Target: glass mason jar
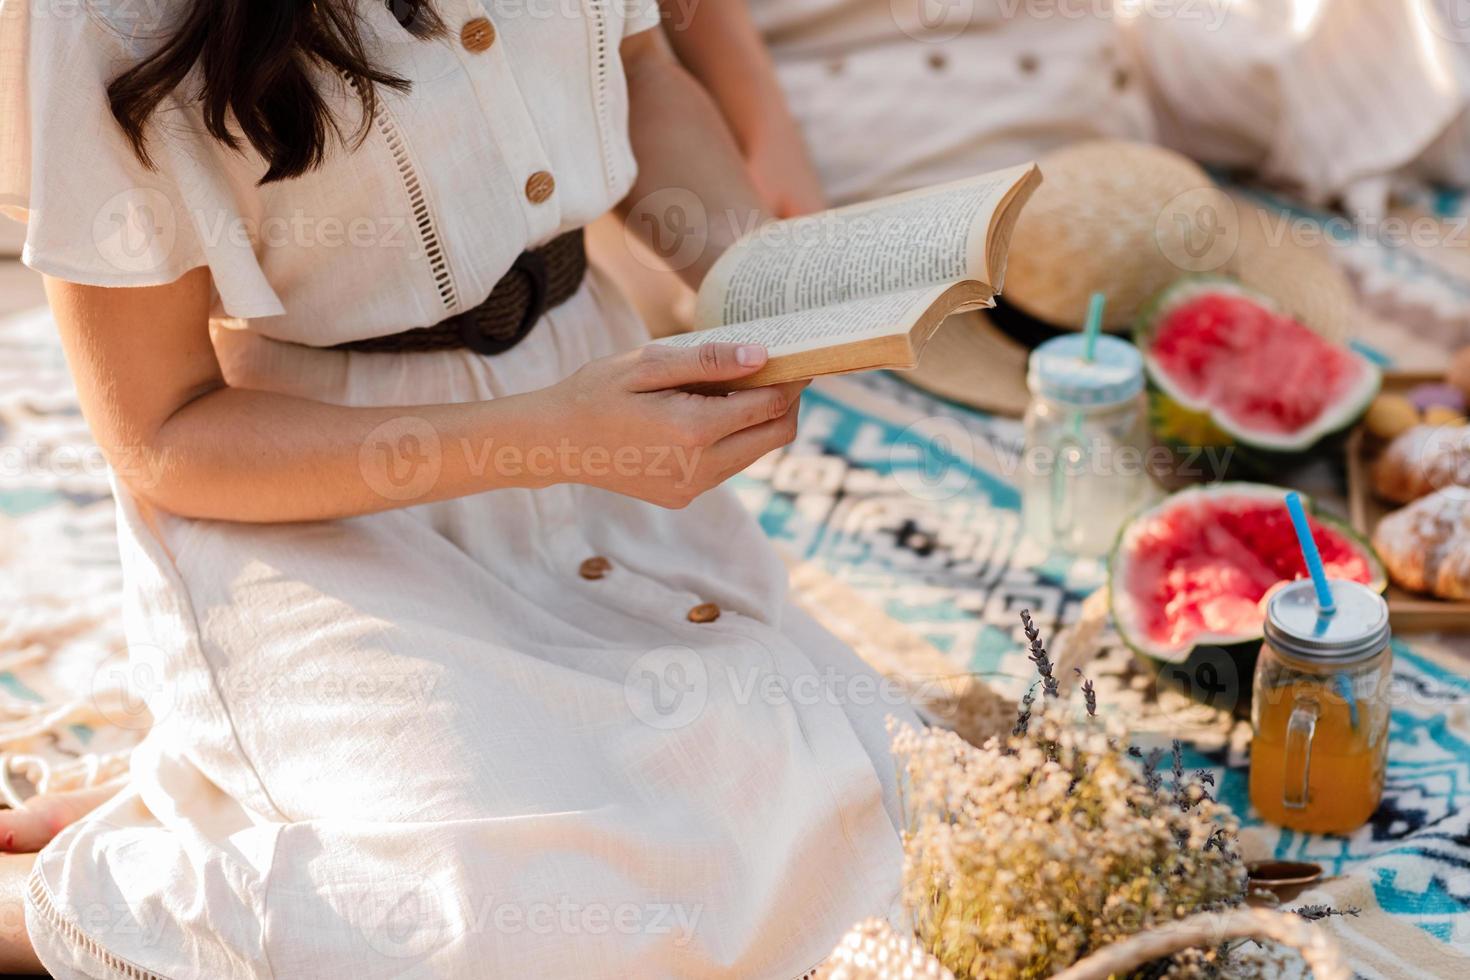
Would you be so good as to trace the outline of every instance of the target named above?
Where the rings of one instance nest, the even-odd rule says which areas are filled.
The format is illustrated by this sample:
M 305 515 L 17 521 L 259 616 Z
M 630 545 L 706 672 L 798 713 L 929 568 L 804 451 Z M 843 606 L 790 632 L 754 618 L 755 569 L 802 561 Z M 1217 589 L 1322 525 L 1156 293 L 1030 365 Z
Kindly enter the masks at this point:
M 1268 600 L 1265 641 L 1255 671 L 1252 710 L 1253 737 L 1250 756 L 1250 799 L 1262 818 L 1277 825 L 1307 832 L 1346 834 L 1364 825 L 1381 800 L 1388 743 L 1389 702 L 1388 693 L 1392 658 L 1387 604 L 1379 594 L 1357 582 L 1330 581 L 1335 607 L 1329 615 L 1319 611 L 1313 582 L 1300 579 L 1281 588 Z
M 1033 397 L 1025 417 L 1025 447 L 1021 465 L 1022 517 L 1027 536 L 1044 547 L 1079 557 L 1099 557 L 1109 552 L 1123 521 L 1152 498 L 1157 490 L 1148 472 L 1148 455 L 1152 444 L 1144 395 L 1142 359 L 1134 345 L 1114 336 L 1099 336 L 1092 360 L 1084 359 L 1085 337 L 1070 334 L 1041 344 L 1031 355 L 1027 381 Z

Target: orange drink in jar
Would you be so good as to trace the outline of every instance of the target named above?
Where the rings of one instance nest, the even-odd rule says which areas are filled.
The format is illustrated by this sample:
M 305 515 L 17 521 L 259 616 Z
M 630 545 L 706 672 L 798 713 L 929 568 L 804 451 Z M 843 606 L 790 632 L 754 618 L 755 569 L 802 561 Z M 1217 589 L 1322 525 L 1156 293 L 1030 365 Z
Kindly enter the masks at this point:
M 1253 735 L 1250 764 L 1250 798 L 1263 819 L 1277 825 L 1307 832 L 1346 834 L 1365 824 L 1381 800 L 1388 739 L 1388 684 L 1392 665 L 1387 605 L 1379 594 L 1355 582 L 1331 581 L 1334 609 L 1321 612 L 1311 581 L 1301 580 L 1281 588 L 1268 602 L 1265 640 L 1255 673 L 1252 709 Z

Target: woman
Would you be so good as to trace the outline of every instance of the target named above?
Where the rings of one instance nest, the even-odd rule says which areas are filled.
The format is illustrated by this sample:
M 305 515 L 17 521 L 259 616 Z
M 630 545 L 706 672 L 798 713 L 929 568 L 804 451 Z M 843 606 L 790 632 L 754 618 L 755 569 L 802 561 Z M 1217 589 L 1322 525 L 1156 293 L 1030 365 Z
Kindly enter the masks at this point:
M 672 16 L 668 22 L 675 53 L 707 86 L 743 145 L 758 148 L 748 159 L 767 200 L 813 200 L 812 185 L 837 205 L 871 199 L 1016 165 L 1073 142 L 1100 137 L 1148 140 L 1153 134 L 1152 116 L 1120 26 L 1125 17 L 1086 4 L 1005 2 L 1001 0 L 746 0 L 745 4 L 701 4 L 690 7 L 682 32 Z M 751 111 L 748 103 L 767 87 L 719 84 L 719 80 L 765 72 L 775 79 L 774 94 L 761 99 L 762 107 L 788 101 L 790 109 Z M 811 153 L 815 181 L 787 147 L 803 138 Z M 753 38 L 715 44 L 715 34 Z
M 794 163 L 801 150 L 789 118 L 811 148 L 821 188 L 837 203 L 889 194 L 1034 158 L 1062 145 L 1091 137 L 1157 141 L 1202 163 L 1246 172 L 1315 203 L 1340 201 L 1369 220 L 1382 217 L 1390 192 L 1407 184 L 1470 184 L 1470 22 L 1441 0 L 1285 0 L 1277 3 L 1239 4 L 1170 0 L 1146 5 L 909 0 L 756 0 L 687 6 L 666 0 L 674 50 L 709 89 L 747 153 L 755 182 L 771 201 L 810 198 L 811 170 Z M 763 74 L 773 61 L 779 92 L 772 98 Z M 883 133 L 885 153 L 871 153 L 871 133 Z M 780 104 L 780 90 L 791 103 L 790 116 Z M 732 82 L 754 74 L 755 85 Z
M 39 855 L 9 858 L 11 902 L 22 890 L 33 956 L 57 977 L 706 976 L 794 978 L 816 964 L 849 924 L 894 902 L 901 861 L 884 715 L 906 716 L 846 648 L 785 602 L 783 569 L 721 480 L 793 436 L 799 385 L 707 398 L 678 389 L 757 371 L 764 350 L 711 344 L 686 353 L 644 348 L 641 325 L 595 270 L 583 272 L 579 228 L 615 203 L 677 186 L 698 193 L 710 214 L 757 214 L 756 200 L 717 112 L 664 46 L 655 5 L 516 5 L 496 14 L 476 0 L 384 5 L 366 0 L 94 1 L 60 10 L 9 0 L 0 7 L 0 195 L 29 219 L 24 260 L 41 271 L 88 421 L 115 470 L 133 675 L 144 680 L 155 724 L 133 761 L 130 788 L 61 832 Z M 712 225 L 711 246 L 688 273 L 696 281 L 730 237 Z M 23 935 L 10 935 L 10 966 L 35 966 Z
M 1033 160 L 1062 145 L 1093 138 L 1151 139 L 1152 116 L 1116 18 L 1048 5 L 972 0 L 952 4 L 924 0 L 740 0 L 706 3 L 663 0 L 666 33 L 677 57 L 708 91 L 735 138 L 765 209 L 782 218 L 930 186 Z M 593 249 L 616 279 L 627 286 L 647 323 L 661 334 L 687 329 L 693 305 L 687 291 L 656 256 L 626 243 L 619 230 L 602 221 L 593 231 Z

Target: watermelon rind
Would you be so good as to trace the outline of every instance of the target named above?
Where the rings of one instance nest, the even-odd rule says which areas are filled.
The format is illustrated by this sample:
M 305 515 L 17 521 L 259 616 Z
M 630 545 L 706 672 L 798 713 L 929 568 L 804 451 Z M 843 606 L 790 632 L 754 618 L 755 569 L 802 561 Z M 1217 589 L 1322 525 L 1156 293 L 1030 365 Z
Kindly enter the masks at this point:
M 1202 295 L 1222 292 L 1231 293 L 1251 301 L 1274 313 L 1282 313 L 1281 307 L 1270 297 L 1253 289 L 1234 279 L 1217 275 L 1192 275 L 1181 277 L 1162 289 L 1146 302 L 1139 312 L 1135 324 L 1136 331 L 1143 331 L 1146 336 L 1151 336 L 1152 329 L 1167 312 Z
M 1158 665 L 1184 663 L 1195 650 L 1204 647 L 1225 648 L 1234 656 L 1252 664 L 1263 638 L 1263 629 L 1235 634 L 1199 634 L 1186 644 L 1171 648 L 1143 639 L 1137 604 L 1122 585 L 1126 578 L 1128 548 L 1130 535 L 1143 519 L 1193 501 L 1215 497 L 1251 497 L 1284 502 L 1288 489 L 1273 485 L 1243 482 L 1221 482 L 1182 490 L 1135 514 L 1118 533 L 1109 562 L 1108 571 L 1110 610 L 1115 628 L 1122 642 L 1136 654 Z M 1387 588 L 1387 576 L 1383 565 L 1368 539 L 1339 518 L 1323 512 L 1306 496 L 1302 495 L 1304 505 L 1315 520 L 1357 544 L 1368 562 L 1373 576 L 1370 587 L 1381 593 Z
M 1206 433 L 1204 445 L 1219 445 L 1226 440 L 1250 449 L 1279 454 L 1305 453 L 1329 438 L 1350 428 L 1365 412 L 1382 387 L 1381 371 L 1373 362 L 1354 350 L 1347 351 L 1364 369 L 1357 385 L 1342 397 L 1338 405 L 1324 413 L 1310 425 L 1294 433 L 1271 433 L 1244 427 L 1205 402 L 1197 401 L 1180 390 L 1151 354 L 1153 332 L 1166 315 L 1179 306 L 1206 294 L 1225 292 L 1240 296 L 1275 313 L 1282 310 L 1271 298 L 1230 279 L 1217 276 L 1192 276 L 1176 281 L 1151 299 L 1140 312 L 1134 328 L 1135 341 L 1142 354 L 1150 386 L 1150 410 L 1156 433 L 1166 444 L 1191 446 L 1190 433 Z

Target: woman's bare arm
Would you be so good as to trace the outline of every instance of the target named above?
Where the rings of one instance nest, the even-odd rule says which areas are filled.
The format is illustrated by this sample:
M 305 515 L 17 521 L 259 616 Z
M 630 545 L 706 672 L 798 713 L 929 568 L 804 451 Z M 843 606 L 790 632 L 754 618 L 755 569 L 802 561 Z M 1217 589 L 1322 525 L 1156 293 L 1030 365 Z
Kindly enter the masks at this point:
M 746 0 L 660 0 L 664 11 L 664 30 L 677 57 L 711 95 L 737 141 L 753 181 L 767 209 L 780 218 L 818 211 L 826 206 L 824 193 L 800 131 L 776 75 L 775 67 L 749 11 Z
M 48 293 L 86 417 L 101 448 L 129 490 L 156 506 L 182 516 L 257 522 L 284 522 L 344 517 L 504 488 L 535 488 L 563 482 L 590 484 L 667 506 L 682 506 L 793 436 L 799 383 L 708 398 L 679 388 L 742 377 L 764 365 L 765 350 L 718 343 L 680 350 L 654 347 L 594 361 L 555 386 L 493 401 L 404 407 L 348 407 L 226 385 L 207 331 L 213 284 L 202 267 L 165 286 L 133 288 L 93 287 L 48 278 Z M 697 280 L 723 249 L 762 214 L 733 142 L 709 98 L 674 59 L 659 31 L 647 31 L 623 42 L 630 87 L 630 126 L 641 173 L 633 199 L 663 188 L 684 187 L 719 217 L 690 275 Z
M 407 413 L 397 409 L 346 409 L 299 399 L 227 387 L 209 339 L 208 316 L 211 288 L 208 271 L 200 267 L 171 285 L 130 289 L 88 287 L 48 278 L 47 291 L 85 414 L 95 438 L 128 489 L 157 505 L 180 515 L 251 521 L 295 520 L 363 513 L 392 506 L 392 501 L 376 493 L 353 461 L 375 428 Z M 448 438 L 472 437 L 495 417 L 501 439 L 524 439 L 516 414 L 500 404 L 416 408 L 412 411 Z M 440 481 L 443 496 L 472 483 L 451 466 Z
M 492 401 L 406 407 L 347 407 L 226 385 L 208 335 L 210 276 L 202 267 L 163 287 L 102 288 L 48 279 L 47 290 L 86 418 L 104 454 L 131 491 L 154 505 L 181 516 L 256 522 L 300 521 L 350 516 L 508 487 L 540 487 L 565 481 L 591 484 L 667 506 L 681 506 L 790 437 L 798 387 L 764 388 L 717 399 L 671 390 L 705 380 L 745 376 L 764 364 L 764 351 L 725 344 L 679 351 L 650 348 L 592 362 L 554 387 Z
M 690 286 L 696 287 L 715 260 L 734 241 L 769 217 L 751 181 L 729 129 L 709 95 L 675 58 L 660 30 L 649 30 L 624 39 L 621 50 L 630 92 L 629 136 L 640 170 L 635 184 L 623 205 L 628 225 L 644 238 L 656 254 L 670 262 Z

